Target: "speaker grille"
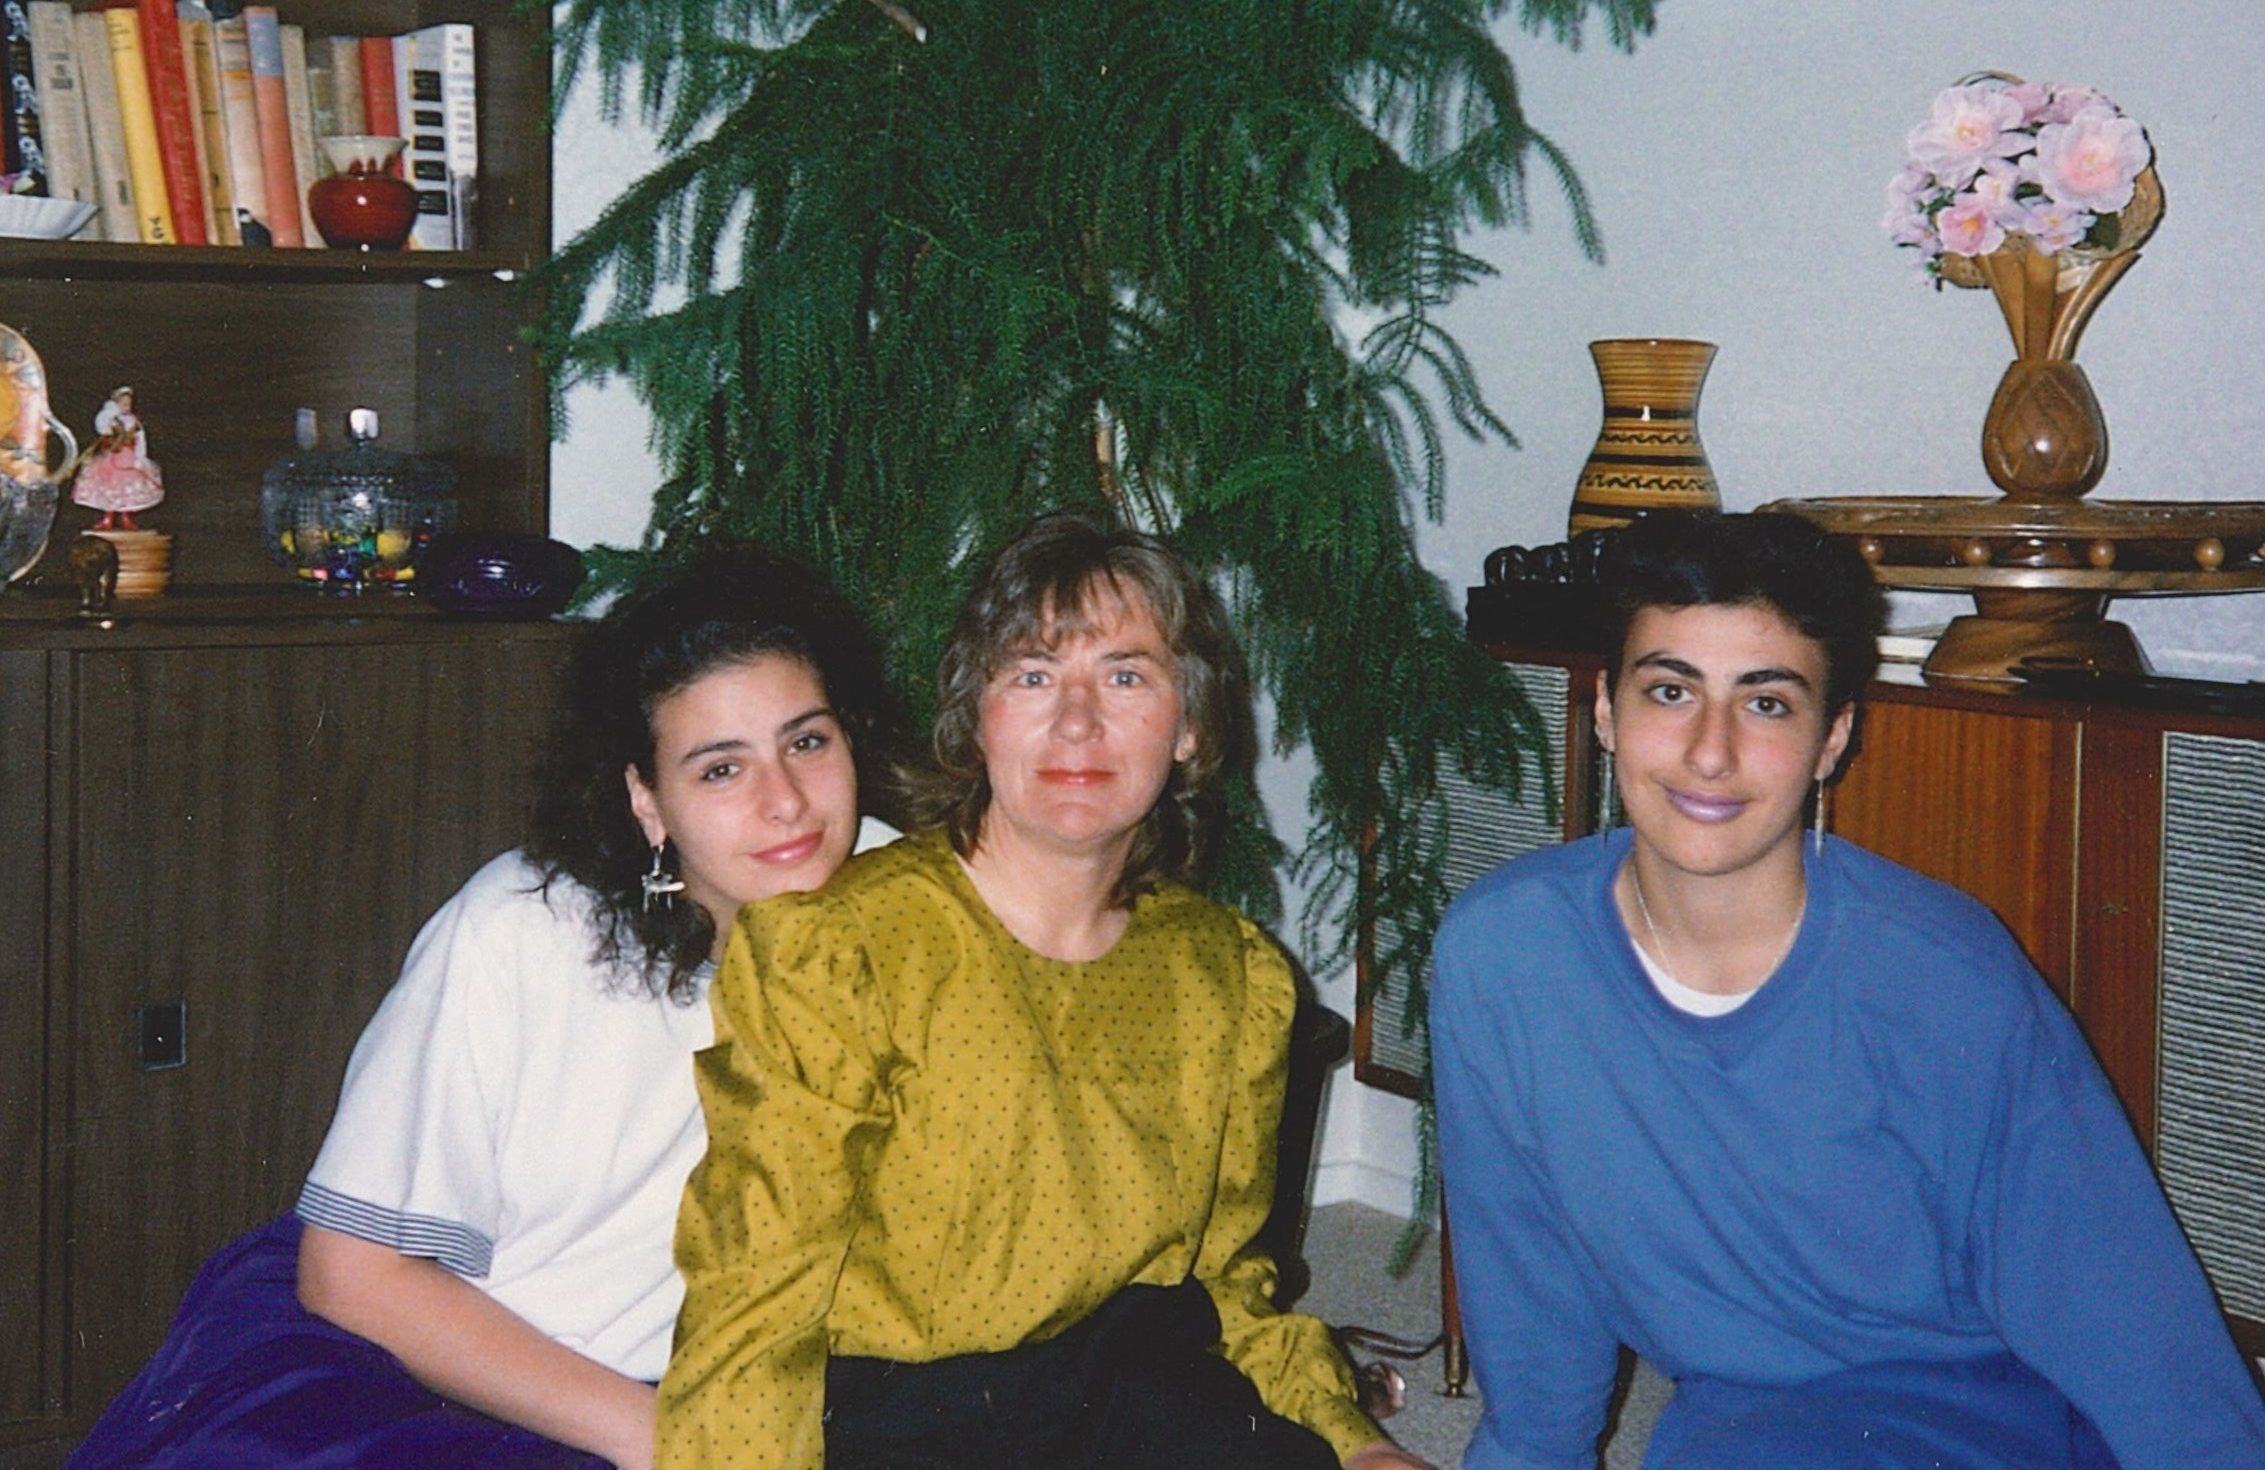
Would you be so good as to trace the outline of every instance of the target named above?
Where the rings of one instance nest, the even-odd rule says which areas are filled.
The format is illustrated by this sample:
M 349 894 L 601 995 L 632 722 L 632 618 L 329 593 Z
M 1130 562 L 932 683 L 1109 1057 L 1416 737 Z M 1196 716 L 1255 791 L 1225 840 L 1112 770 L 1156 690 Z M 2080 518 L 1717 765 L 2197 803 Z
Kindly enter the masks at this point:
M 2257 916 L 2265 910 L 2265 743 L 2173 732 L 2165 736 L 2164 862 L 2157 1163 L 2167 1193 L 2226 1310 L 2250 1319 L 2265 1319 L 2265 952 L 2260 951 Z
M 1549 774 L 1533 773 L 1517 801 L 1501 791 L 1472 784 L 1458 770 L 1442 769 L 1439 784 L 1446 801 L 1449 848 L 1445 868 L 1449 890 L 1456 893 L 1508 859 L 1562 841 L 1562 828 L 1551 816 L 1545 793 L 1563 767 L 1571 673 L 1561 667 L 1509 664 L 1504 666 L 1523 689 L 1549 739 Z M 1426 1044 L 1422 1017 L 1414 1012 L 1408 985 L 1397 982 L 1379 987 L 1370 996 L 1369 1063 L 1414 1077 L 1426 1075 Z M 1379 942 L 1387 945 L 1400 937 L 1388 917 L 1378 922 Z

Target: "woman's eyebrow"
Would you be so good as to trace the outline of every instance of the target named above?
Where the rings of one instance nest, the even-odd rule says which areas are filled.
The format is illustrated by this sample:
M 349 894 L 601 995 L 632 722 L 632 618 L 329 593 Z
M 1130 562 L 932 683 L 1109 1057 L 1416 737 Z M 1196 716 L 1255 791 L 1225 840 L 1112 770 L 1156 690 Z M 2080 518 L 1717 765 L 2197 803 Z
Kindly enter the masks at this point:
M 1657 651 L 1643 655 L 1632 662 L 1637 668 L 1652 667 L 1660 668 L 1683 678 L 1696 681 L 1704 677 L 1696 666 L 1664 652 Z
M 778 728 L 780 733 L 790 733 L 817 721 L 831 719 L 838 721 L 838 716 L 833 708 L 827 705 L 822 704 L 813 707 L 780 723 Z
M 1768 684 L 1790 684 L 1805 690 L 1812 688 L 1812 681 L 1798 670 L 1773 666 L 1767 666 L 1740 673 L 1733 682 L 1734 688 Z M 1632 666 L 1640 668 L 1658 668 L 1694 682 L 1703 681 L 1704 675 L 1695 665 L 1665 652 L 1652 652 L 1635 659 Z
M 711 754 L 735 752 L 747 748 L 748 742 L 737 737 L 727 737 L 701 744 L 686 751 L 679 759 L 678 765 L 689 764 Z

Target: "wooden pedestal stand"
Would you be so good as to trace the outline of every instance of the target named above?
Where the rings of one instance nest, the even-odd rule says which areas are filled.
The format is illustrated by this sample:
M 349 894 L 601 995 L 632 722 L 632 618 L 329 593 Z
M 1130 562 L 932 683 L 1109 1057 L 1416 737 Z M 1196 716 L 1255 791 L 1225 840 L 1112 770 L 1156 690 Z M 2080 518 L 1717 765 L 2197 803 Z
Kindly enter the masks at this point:
M 109 542 L 118 554 L 118 568 L 115 595 L 123 600 L 162 597 L 170 585 L 172 537 L 166 533 L 143 529 L 128 530 L 91 530 L 84 533 Z
M 1763 508 L 1795 513 L 1853 541 L 1883 586 L 1971 593 L 1978 610 L 1951 623 L 1922 668 L 1927 677 L 2001 682 L 2014 680 L 2013 668 L 2025 659 L 2044 658 L 2108 672 L 2150 673 L 2144 653 L 2128 628 L 2105 617 L 2107 602 L 2114 597 L 2215 594 L 2265 590 L 2265 502 L 2132 502 L 2075 500 L 2026 505 L 2005 499 L 1912 496 L 1827 498 L 1777 501 Z

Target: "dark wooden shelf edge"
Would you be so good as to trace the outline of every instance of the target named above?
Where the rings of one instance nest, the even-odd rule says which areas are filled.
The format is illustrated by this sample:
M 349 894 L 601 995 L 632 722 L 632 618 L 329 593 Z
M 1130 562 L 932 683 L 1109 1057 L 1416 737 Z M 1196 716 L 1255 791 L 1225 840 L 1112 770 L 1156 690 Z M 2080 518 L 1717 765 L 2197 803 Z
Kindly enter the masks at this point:
M 353 598 L 328 597 L 294 585 L 185 587 L 157 599 L 119 599 L 108 613 L 90 617 L 77 612 L 74 598 L 46 589 L 0 593 L 0 648 L 122 648 L 312 643 L 324 644 L 467 636 L 495 629 L 534 630 L 565 625 L 566 619 L 519 620 L 449 614 L 411 595 L 371 594 Z
M 152 245 L 0 238 L 0 275 L 19 278 L 163 280 L 237 282 L 402 282 L 430 278 L 474 278 L 504 271 L 523 275 L 537 263 L 529 252 L 496 250 L 359 252 L 344 250 Z

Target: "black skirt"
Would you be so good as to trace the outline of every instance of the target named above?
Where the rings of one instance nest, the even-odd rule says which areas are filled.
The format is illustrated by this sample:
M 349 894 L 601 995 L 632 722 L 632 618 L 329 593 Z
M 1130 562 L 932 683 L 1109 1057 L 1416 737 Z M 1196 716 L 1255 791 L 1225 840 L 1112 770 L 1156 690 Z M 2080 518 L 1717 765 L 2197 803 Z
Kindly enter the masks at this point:
M 1338 1470 L 1337 1456 L 1318 1435 L 1267 1410 L 1249 1379 L 1214 1351 L 1222 1327 L 1208 1292 L 1192 1280 L 1173 1287 L 1130 1286 L 1082 1321 L 1052 1339 L 1002 1352 L 915 1363 L 835 1356 L 826 1369 L 825 1445 L 830 1470 Z

